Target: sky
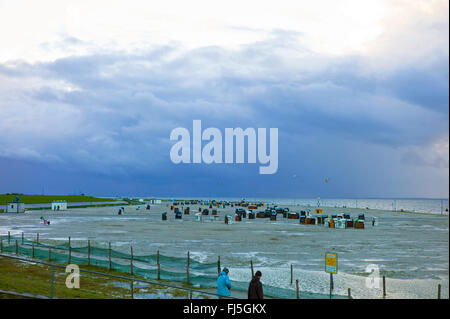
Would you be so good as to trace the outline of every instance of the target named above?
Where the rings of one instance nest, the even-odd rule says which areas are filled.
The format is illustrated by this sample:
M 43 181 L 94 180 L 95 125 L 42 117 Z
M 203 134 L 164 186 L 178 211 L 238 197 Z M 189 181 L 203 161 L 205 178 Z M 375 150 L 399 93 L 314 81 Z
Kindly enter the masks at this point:
M 449 198 L 449 2 L 444 0 L 388 1 L 379 0 L 257 1 L 0 1 L 0 193 L 55 194 L 85 194 L 101 196 L 209 197 L 328 198 Z M 215 127 L 224 132 L 225 128 L 278 128 L 278 171 L 270 175 L 259 175 L 259 164 L 174 164 L 170 159 L 170 132 L 178 126 L 192 131 L 193 120 L 202 120 L 202 128 Z

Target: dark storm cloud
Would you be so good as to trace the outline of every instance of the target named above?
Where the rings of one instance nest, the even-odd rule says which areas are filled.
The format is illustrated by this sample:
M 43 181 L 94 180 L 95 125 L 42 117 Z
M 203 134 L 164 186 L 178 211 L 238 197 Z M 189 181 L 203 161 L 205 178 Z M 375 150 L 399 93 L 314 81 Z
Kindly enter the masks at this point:
M 362 186 L 362 179 L 373 181 L 361 193 L 378 194 L 386 189 L 386 176 L 395 173 L 400 183 L 391 185 L 393 189 L 400 186 L 403 177 L 411 172 L 410 168 L 397 164 L 404 148 L 429 149 L 430 144 L 448 135 L 448 59 L 425 67 L 399 69 L 384 76 L 367 74 L 360 57 L 333 58 L 318 55 L 293 45 L 292 33 L 277 31 L 268 40 L 244 46 L 237 50 L 209 47 L 186 51 L 179 50 L 175 45 L 158 47 L 133 53 L 115 52 L 62 58 L 52 62 L 29 64 L 18 61 L 0 66 L 0 75 L 8 80 L 31 81 L 30 85 L 6 91 L 0 89 L 0 95 L 8 98 L 8 104 L 0 102 L 2 109 L 7 110 L 2 123 L 8 125 L 15 120 L 18 126 L 2 131 L 0 156 L 11 161 L 17 159 L 43 162 L 65 171 L 80 171 L 92 177 L 100 173 L 98 188 L 114 191 L 106 181 L 115 176 L 123 180 L 123 191 L 132 189 L 132 181 L 144 188 L 154 193 L 161 190 L 194 196 L 207 193 L 230 195 L 255 193 L 269 195 L 275 185 L 278 193 L 271 196 L 295 195 L 297 191 L 312 196 L 325 190 L 320 182 L 314 182 L 311 190 L 306 181 L 322 181 L 326 174 L 340 176 L 334 189 L 325 191 L 341 196 L 352 193 L 352 182 Z M 191 129 L 193 119 L 201 119 L 204 127 L 279 127 L 280 168 L 276 176 L 257 176 L 257 165 L 174 165 L 169 158 L 170 147 L 169 134 L 174 127 L 181 126 Z M 302 176 L 302 183 L 293 185 L 292 174 Z M 36 77 L 40 79 L 38 85 L 31 85 Z M 356 165 L 358 157 L 365 165 Z M 421 160 L 414 160 L 415 165 L 420 165 Z M 408 186 L 408 191 L 414 193 L 414 189 Z

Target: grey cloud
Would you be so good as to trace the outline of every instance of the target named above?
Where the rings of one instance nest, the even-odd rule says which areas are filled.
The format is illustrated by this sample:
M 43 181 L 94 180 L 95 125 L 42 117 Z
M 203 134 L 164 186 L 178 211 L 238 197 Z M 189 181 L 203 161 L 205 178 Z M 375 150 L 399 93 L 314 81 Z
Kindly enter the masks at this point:
M 51 62 L 32 64 L 16 62 L 14 66 L 0 64 L 0 73 L 9 78 L 41 77 L 43 85 L 39 88 L 10 93 L 0 90 L 0 95 L 14 94 L 18 97 L 16 108 L 5 114 L 5 118 L 16 119 L 20 123 L 30 109 L 19 103 L 25 95 L 27 103 L 47 106 L 47 110 L 33 113 L 36 121 L 53 117 L 53 112 L 64 112 L 65 105 L 78 115 L 60 119 L 70 130 L 57 130 L 51 139 L 41 138 L 38 147 L 29 143 L 44 131 L 51 135 L 52 127 L 16 131 L 8 138 L 0 137 L 1 157 L 14 157 L 8 150 L 18 147 L 30 147 L 32 151 L 45 153 L 62 159 L 61 167 L 68 165 L 106 175 L 117 174 L 121 176 L 145 174 L 155 176 L 155 183 L 162 183 L 162 179 L 178 185 L 176 175 L 201 181 L 242 176 L 249 178 L 255 174 L 254 167 L 174 167 L 167 158 L 171 144 L 167 141 L 171 130 L 178 126 L 191 127 L 193 119 L 202 119 L 205 126 L 226 127 L 278 127 L 284 140 L 280 140 L 280 174 L 293 174 L 299 161 L 312 170 L 313 162 L 304 156 L 302 149 L 315 149 L 317 154 L 330 157 L 323 165 L 336 171 L 335 158 L 348 161 L 350 146 L 343 146 L 331 158 L 326 150 L 345 141 L 364 144 L 362 152 L 380 147 L 392 156 L 401 147 L 412 146 L 423 149 L 439 136 L 448 132 L 448 123 L 441 115 L 449 105 L 443 102 L 448 94 L 448 73 L 442 71 L 445 61 L 431 69 L 412 69 L 401 71 L 384 79 L 366 74 L 360 57 L 334 58 L 316 55 L 299 47 L 291 33 L 275 32 L 272 38 L 234 50 L 212 47 L 203 48 L 185 52 L 172 45 L 134 53 L 117 52 L 68 57 Z M 46 85 L 46 81 L 60 81 L 71 84 L 78 89 L 72 90 Z M 289 142 L 291 138 L 304 148 L 298 149 Z M 13 106 L 0 103 L 0 108 L 4 110 Z M 320 175 L 320 171 L 314 171 L 307 176 Z M 360 170 L 352 174 L 369 174 Z

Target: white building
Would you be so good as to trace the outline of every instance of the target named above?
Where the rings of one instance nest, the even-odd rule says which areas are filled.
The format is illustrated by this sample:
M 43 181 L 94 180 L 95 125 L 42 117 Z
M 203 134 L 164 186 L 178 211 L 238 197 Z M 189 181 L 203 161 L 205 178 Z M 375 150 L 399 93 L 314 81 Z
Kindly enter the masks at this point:
M 51 209 L 56 211 L 59 210 L 67 210 L 67 202 L 62 200 L 58 200 L 60 201 L 53 201 L 52 204 Z
M 150 204 L 161 204 L 161 200 L 159 199 L 151 199 L 150 202 Z
M 15 202 L 11 203 L 7 203 L 6 206 L 5 212 L 10 213 L 24 213 L 25 211 L 25 204 L 23 203 L 18 203 Z

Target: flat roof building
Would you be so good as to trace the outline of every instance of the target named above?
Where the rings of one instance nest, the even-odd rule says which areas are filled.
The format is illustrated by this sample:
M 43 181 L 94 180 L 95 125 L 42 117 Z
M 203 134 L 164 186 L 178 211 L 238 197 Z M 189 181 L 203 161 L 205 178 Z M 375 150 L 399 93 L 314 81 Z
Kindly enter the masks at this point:
M 8 213 L 24 213 L 25 211 L 25 205 L 26 204 L 17 202 L 13 202 L 11 203 L 7 203 L 5 208 L 5 212 Z
M 63 200 L 59 200 L 57 201 L 53 201 L 51 207 L 51 209 L 55 211 L 62 210 L 67 210 L 67 202 Z

